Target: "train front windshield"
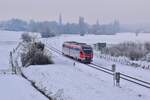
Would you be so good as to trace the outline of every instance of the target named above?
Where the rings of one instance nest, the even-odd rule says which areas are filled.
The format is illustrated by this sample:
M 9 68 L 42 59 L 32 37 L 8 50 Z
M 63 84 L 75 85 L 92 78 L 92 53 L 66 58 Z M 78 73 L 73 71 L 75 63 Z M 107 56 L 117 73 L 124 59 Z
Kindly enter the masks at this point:
M 92 50 L 84 50 L 84 53 L 87 54 L 92 54 Z
M 93 53 L 92 48 L 83 48 L 83 52 L 86 54 L 92 54 Z

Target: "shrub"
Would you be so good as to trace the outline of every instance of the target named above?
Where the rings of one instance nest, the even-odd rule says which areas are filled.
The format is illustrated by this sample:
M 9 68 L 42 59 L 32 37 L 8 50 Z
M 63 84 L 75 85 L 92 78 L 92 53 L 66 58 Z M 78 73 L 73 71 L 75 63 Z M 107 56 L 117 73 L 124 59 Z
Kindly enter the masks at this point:
M 25 42 L 31 42 L 32 40 L 31 36 L 27 33 L 23 33 L 21 36 L 21 37 L 24 43 Z
M 150 54 L 149 52 L 146 56 L 146 61 L 150 62 Z
M 48 64 L 52 64 L 54 62 L 50 59 L 52 58 L 50 58 L 46 55 L 44 55 L 44 53 L 39 50 L 40 51 L 36 51 L 32 57 L 30 63 L 32 65 L 37 65 Z
M 53 64 L 53 62 L 51 58 L 51 56 L 46 55 L 44 49 L 44 44 L 40 42 L 37 42 L 33 43 L 29 46 L 28 46 L 26 54 L 25 52 L 21 54 L 21 57 L 22 65 L 28 67 L 26 66 L 32 65 L 36 65 L 49 64 Z
M 146 49 L 150 52 L 150 43 L 148 42 L 147 41 L 144 45 Z
M 122 43 L 111 46 L 113 47 L 108 47 L 102 50 L 102 53 L 111 55 L 112 56 L 117 56 L 115 57 L 121 56 L 125 56 L 131 59 L 132 60 L 138 60 L 145 56 L 148 52 L 148 48 L 149 48 L 148 44 L 143 44 L 131 42 L 125 42 L 127 43 Z

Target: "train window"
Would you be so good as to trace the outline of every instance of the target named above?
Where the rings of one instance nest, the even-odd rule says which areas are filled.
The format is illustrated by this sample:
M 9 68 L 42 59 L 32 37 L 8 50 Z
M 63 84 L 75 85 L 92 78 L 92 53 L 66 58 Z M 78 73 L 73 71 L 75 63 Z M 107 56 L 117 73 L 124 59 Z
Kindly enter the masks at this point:
M 79 48 L 75 48 L 75 50 L 79 51 L 80 49 Z
M 85 49 L 83 50 L 85 54 L 91 54 L 92 52 L 92 50 L 90 49 Z

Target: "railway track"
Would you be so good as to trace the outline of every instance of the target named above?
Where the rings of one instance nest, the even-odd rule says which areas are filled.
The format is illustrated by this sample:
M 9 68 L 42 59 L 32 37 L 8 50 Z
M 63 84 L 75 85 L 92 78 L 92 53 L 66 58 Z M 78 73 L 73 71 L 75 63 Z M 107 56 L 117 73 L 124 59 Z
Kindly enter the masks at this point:
M 134 77 L 129 75 L 123 74 L 125 73 L 120 73 L 120 78 L 124 80 L 135 84 L 146 88 L 150 89 L 150 82 L 145 81 Z M 108 74 L 112 76 L 114 75 L 114 72 L 110 69 L 103 67 L 93 63 L 89 64 L 84 64 L 87 66 L 95 69 Z M 53 51 L 59 54 L 64 56 L 61 51 L 51 46 L 47 46 L 48 49 Z M 74 59 L 69 58 L 69 59 L 74 60 Z M 79 62 L 78 60 L 77 62 Z

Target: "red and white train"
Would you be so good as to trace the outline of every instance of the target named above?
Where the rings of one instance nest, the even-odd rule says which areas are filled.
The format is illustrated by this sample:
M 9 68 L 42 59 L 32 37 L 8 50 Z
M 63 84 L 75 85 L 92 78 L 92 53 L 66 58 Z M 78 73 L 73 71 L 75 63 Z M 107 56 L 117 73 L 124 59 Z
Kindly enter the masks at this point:
M 66 41 L 68 42 L 64 42 L 62 46 L 62 53 L 65 55 L 73 58 L 84 63 L 91 63 L 91 62 L 93 58 L 93 50 L 91 46 L 86 44 L 87 43 L 80 43 L 72 41 Z

